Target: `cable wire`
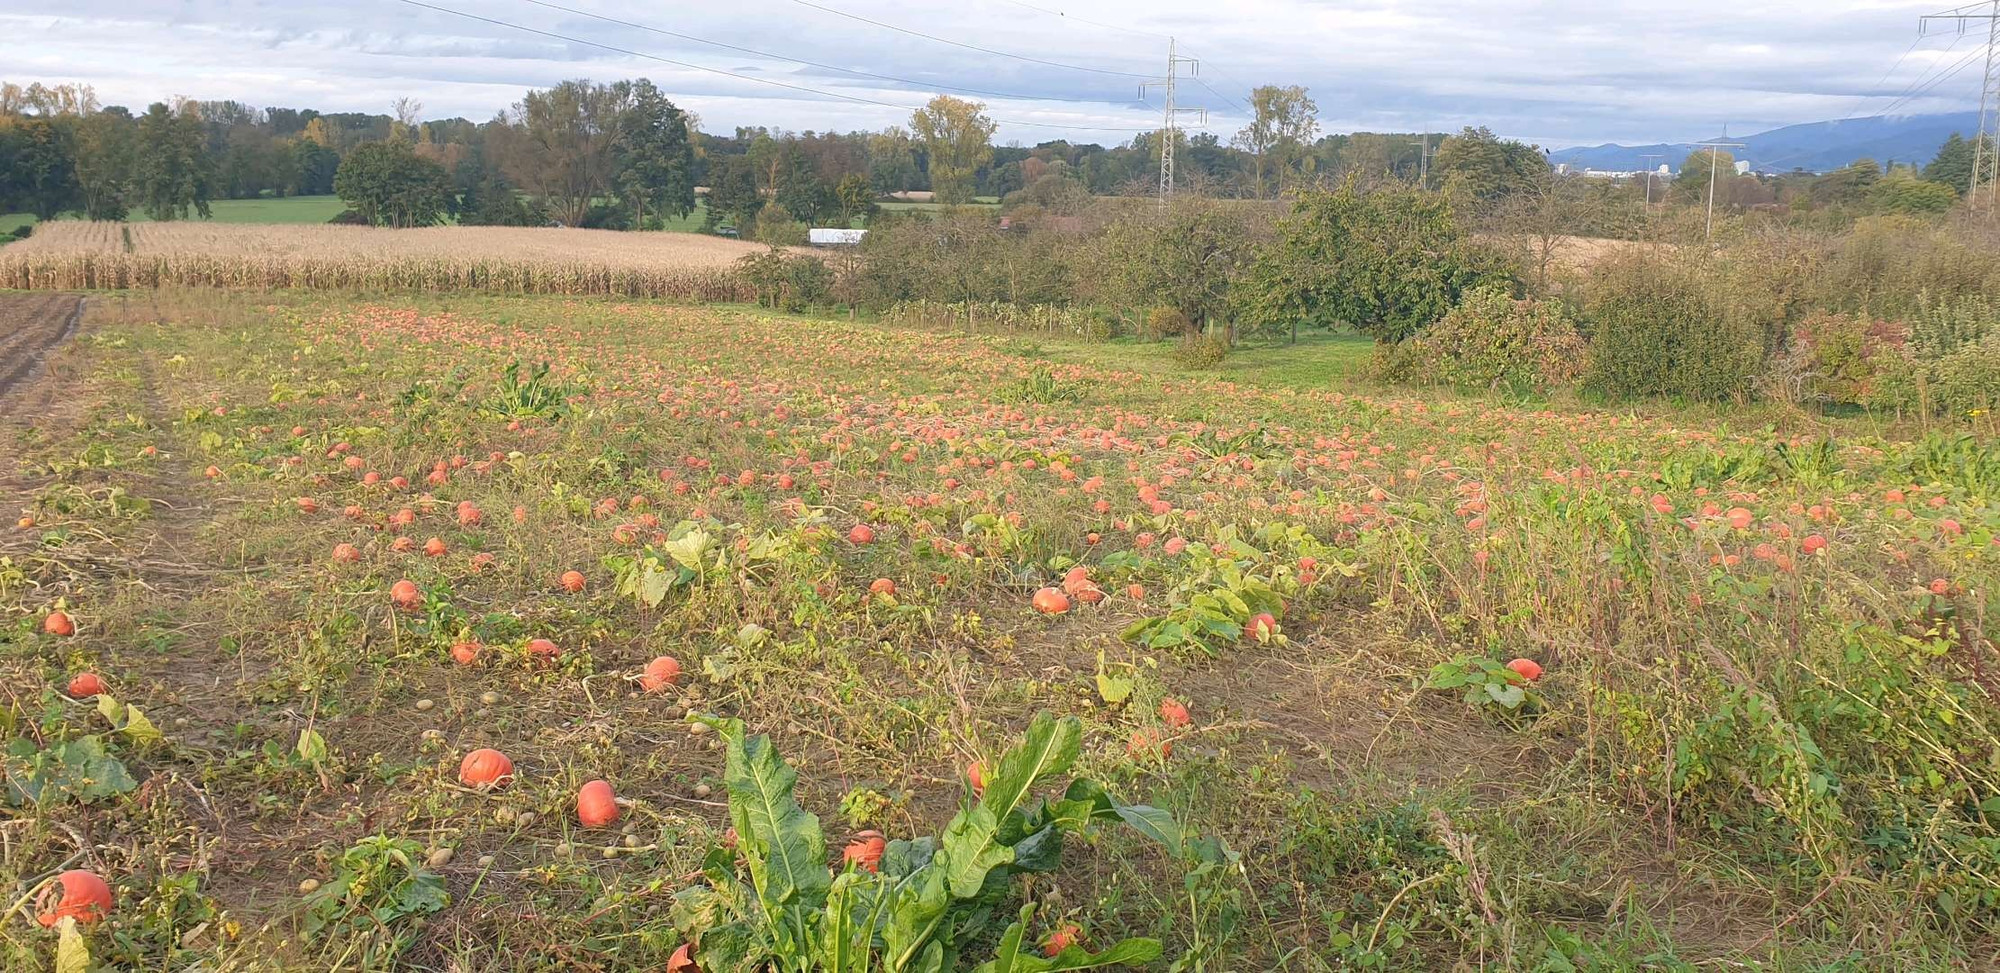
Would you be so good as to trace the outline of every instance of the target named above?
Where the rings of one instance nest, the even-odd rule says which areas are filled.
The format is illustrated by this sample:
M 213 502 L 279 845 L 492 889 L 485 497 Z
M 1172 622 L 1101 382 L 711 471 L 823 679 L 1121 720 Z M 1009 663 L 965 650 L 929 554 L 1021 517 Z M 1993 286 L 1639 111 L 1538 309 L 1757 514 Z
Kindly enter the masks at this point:
M 793 0 L 794 3 L 874 26 L 969 50 L 1046 66 L 1113 76 L 1146 79 L 1149 75 L 1052 61 L 993 49 L 953 40 L 865 17 L 807 0 Z
M 597 42 L 440 6 L 418 0 L 398 0 L 403 3 L 451 15 L 554 39 L 722 76 L 862 104 L 915 112 L 919 108 L 738 73 Z M 989 116 L 995 123 L 1075 131 L 1130 132 L 1149 132 L 1154 128 L 1123 128 L 1038 122 Z

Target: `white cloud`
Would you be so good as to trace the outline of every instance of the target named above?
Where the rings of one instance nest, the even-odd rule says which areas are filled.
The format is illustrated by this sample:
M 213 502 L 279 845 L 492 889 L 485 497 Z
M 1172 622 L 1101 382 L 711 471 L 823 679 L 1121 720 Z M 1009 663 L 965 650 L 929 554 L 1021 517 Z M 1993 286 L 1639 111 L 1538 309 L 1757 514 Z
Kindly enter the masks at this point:
M 822 6 L 991 49 L 1113 73 L 1092 73 L 992 56 L 846 19 L 792 0 L 649 6 L 611 0 L 547 0 L 560 5 L 683 34 L 927 84 L 912 86 L 734 52 L 518 0 L 426 0 L 440 6 L 634 52 L 621 53 L 440 13 L 395 0 L 277 3 L 247 0 L 16 0 L 0 19 L 0 62 L 8 80 L 87 81 L 109 102 L 136 106 L 174 94 L 328 110 L 384 111 L 396 96 L 415 96 L 430 114 L 484 119 L 518 99 L 523 89 L 569 78 L 650 77 L 716 129 L 759 124 L 795 129 L 877 128 L 904 120 L 906 110 L 825 98 L 667 63 L 664 59 L 900 106 L 920 104 L 935 84 L 1028 96 L 985 98 L 1006 139 L 1029 143 L 1057 137 L 1113 142 L 1157 123 L 1157 100 L 1136 102 L 1137 75 L 1159 71 L 1168 32 L 1203 60 L 1202 85 L 1184 84 L 1180 102 L 1210 107 L 1212 129 L 1226 136 L 1242 124 L 1240 107 L 1253 83 L 1309 85 L 1328 129 L 1448 129 L 1471 123 L 1552 145 L 1611 140 L 1675 140 L 1880 110 L 1928 71 L 1945 71 L 1977 43 L 1944 35 L 1925 39 L 1884 79 L 1883 74 L 1916 37 L 1916 18 L 1937 3 L 1840 0 L 1688 0 L 1672 5 L 1566 0 L 1238 0 L 1234 2 L 1082 0 L 812 0 Z M 1961 110 L 1976 104 L 1976 64 L 1901 110 Z

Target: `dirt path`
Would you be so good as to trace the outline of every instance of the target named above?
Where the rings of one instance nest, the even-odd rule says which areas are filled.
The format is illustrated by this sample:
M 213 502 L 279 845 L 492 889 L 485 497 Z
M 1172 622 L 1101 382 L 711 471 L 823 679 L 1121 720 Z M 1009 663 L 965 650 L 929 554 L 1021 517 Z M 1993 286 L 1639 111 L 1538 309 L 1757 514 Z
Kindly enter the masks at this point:
M 0 294 L 0 402 L 4 402 L 15 387 L 24 383 L 36 372 L 47 353 L 76 332 L 81 316 L 83 300 L 80 296 L 65 294 Z

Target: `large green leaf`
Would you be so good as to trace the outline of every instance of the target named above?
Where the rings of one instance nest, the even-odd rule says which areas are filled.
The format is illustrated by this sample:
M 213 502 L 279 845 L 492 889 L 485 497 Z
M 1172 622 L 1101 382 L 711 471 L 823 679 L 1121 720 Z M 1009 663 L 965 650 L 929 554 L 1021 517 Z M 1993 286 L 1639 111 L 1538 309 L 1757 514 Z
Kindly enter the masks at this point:
M 1023 906 L 1018 920 L 1007 927 L 997 946 L 995 958 L 977 967 L 975 973 L 1046 973 L 1149 962 L 1160 957 L 1163 950 L 1159 940 L 1141 938 L 1126 940 L 1093 955 L 1080 945 L 1072 945 L 1053 957 L 1041 957 L 1025 946 L 1025 929 L 1034 911 L 1034 905 Z
M 741 721 L 699 718 L 722 734 L 727 742 L 724 782 L 730 797 L 730 813 L 757 892 L 767 911 L 774 913 L 787 909 L 816 910 L 823 906 L 831 881 L 824 837 L 817 817 L 805 811 L 793 797 L 797 774 L 777 753 L 767 736 L 745 737 Z
M 989 810 L 996 821 L 1003 821 L 1023 807 L 1034 785 L 1041 779 L 1066 772 L 1079 756 L 1082 731 L 1080 721 L 1073 717 L 1057 719 L 1044 711 L 1034 717 L 1021 743 L 1006 752 L 988 781 L 979 805 Z

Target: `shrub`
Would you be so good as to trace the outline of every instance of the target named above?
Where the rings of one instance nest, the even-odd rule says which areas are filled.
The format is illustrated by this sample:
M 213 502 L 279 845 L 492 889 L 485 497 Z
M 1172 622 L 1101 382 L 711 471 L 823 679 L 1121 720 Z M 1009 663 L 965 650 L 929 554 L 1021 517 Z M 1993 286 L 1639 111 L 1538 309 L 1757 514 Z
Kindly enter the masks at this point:
M 764 253 L 747 255 L 738 261 L 738 274 L 754 294 L 757 305 L 796 313 L 825 305 L 831 301 L 834 274 L 819 258 L 807 255 L 790 256 L 780 248 L 774 247 Z
M 1608 261 L 1594 269 L 1587 281 L 1586 317 L 1590 346 L 1588 385 L 1613 396 L 1666 396 L 1702 400 L 1742 399 L 1749 393 L 1753 379 L 1763 373 L 1779 318 L 1766 304 L 1730 292 L 1731 283 L 1714 263 L 1699 259 L 1636 256 Z
M 1437 324 L 1386 353 L 1384 378 L 1424 385 L 1444 385 L 1470 391 L 1500 390 L 1518 393 L 1540 393 L 1575 382 L 1581 377 L 1588 350 L 1566 305 L 1556 300 L 1515 300 L 1506 288 L 1490 285 L 1473 290 Z
M 1924 304 L 1909 320 L 1908 336 L 1897 355 L 1887 358 L 1866 402 L 1872 406 L 1921 415 L 1969 415 L 1990 411 L 2000 400 L 2000 308 L 1982 297 Z
M 1193 330 L 1190 320 L 1186 314 L 1174 307 L 1154 307 L 1145 318 L 1146 336 L 1151 340 L 1159 340 L 1170 336 L 1191 334 Z
M 1228 345 L 1217 337 L 1203 334 L 1187 334 L 1174 349 L 1174 357 L 1182 366 L 1191 369 L 1206 369 L 1215 367 L 1227 356 Z
M 1877 377 L 1895 364 L 1893 360 L 1905 340 L 1903 327 L 1856 314 L 1818 313 L 1809 316 L 1792 328 L 1786 347 L 1773 358 L 1771 367 L 1759 383 L 1760 391 L 1769 398 L 1792 403 L 1827 402 L 1846 404 L 1867 403 L 1876 392 Z

